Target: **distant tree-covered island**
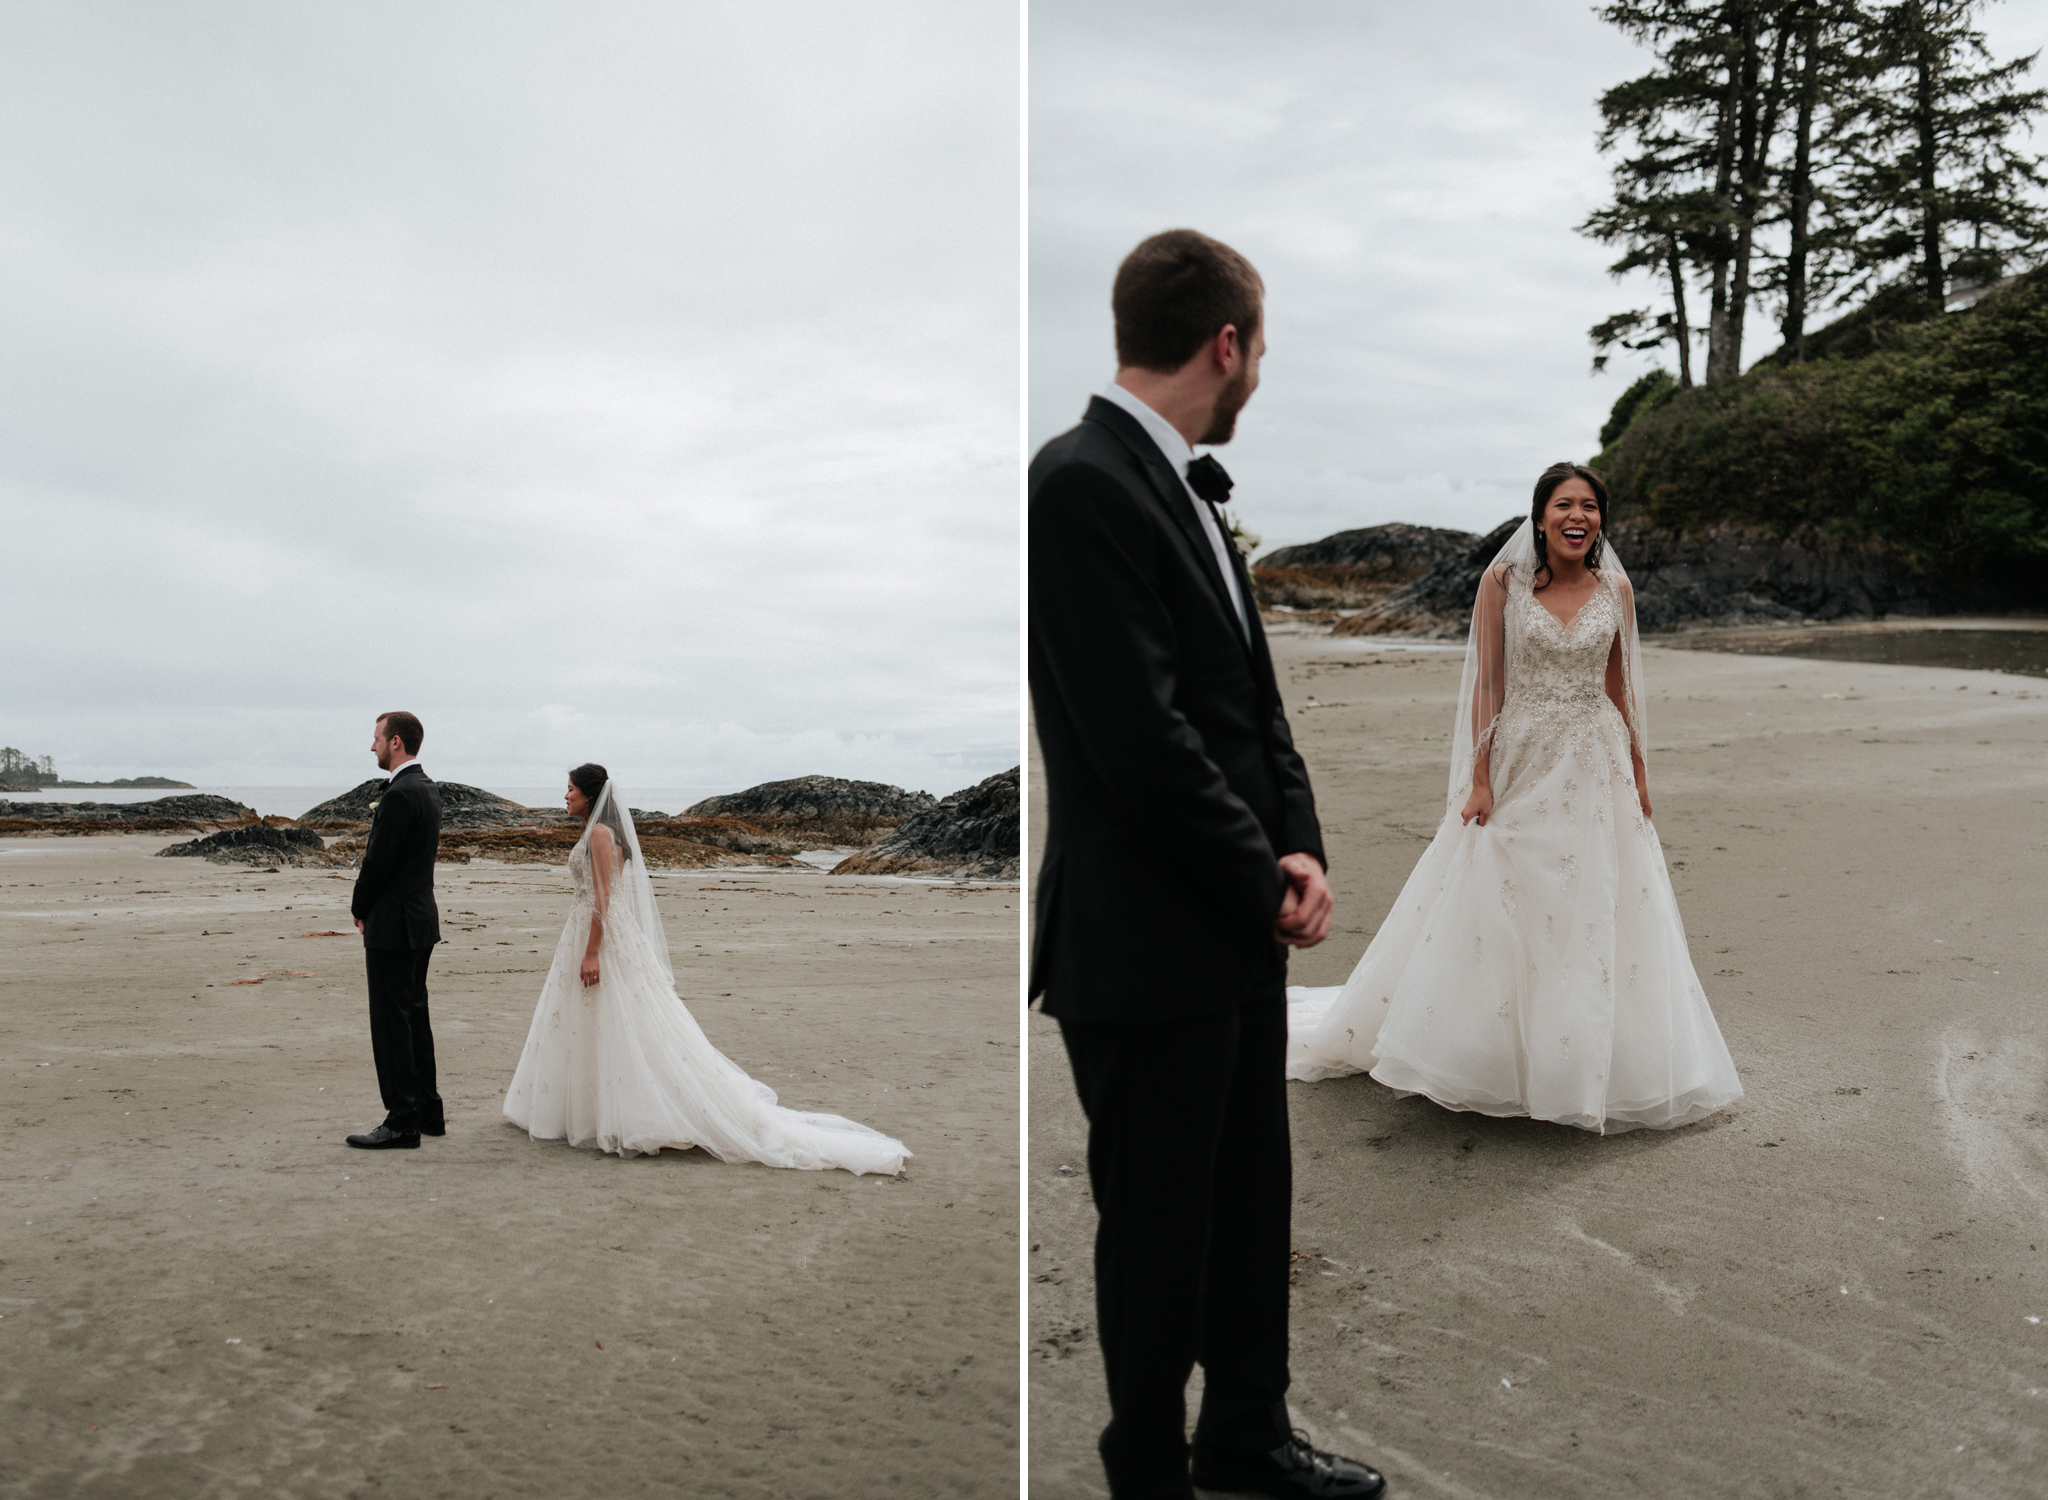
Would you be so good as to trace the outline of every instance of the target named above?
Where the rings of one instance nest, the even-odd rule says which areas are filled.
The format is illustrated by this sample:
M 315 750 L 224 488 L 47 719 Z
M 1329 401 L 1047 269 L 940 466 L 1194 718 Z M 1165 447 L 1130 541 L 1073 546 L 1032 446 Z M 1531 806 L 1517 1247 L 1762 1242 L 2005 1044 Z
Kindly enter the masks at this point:
M 195 789 L 195 784 L 157 776 L 146 776 L 134 778 L 123 778 L 107 781 L 84 781 L 60 780 L 53 784 L 60 788 L 139 788 L 162 789 Z
M 13 746 L 0 747 L 0 785 L 16 788 L 56 785 L 58 781 L 51 756 L 31 757 Z
M 79 781 L 63 779 L 56 773 L 52 756 L 31 756 L 14 747 L 0 747 L 0 790 L 14 791 L 39 790 L 43 788 L 144 789 L 193 789 L 193 784 L 158 776 L 148 776 L 101 781 Z

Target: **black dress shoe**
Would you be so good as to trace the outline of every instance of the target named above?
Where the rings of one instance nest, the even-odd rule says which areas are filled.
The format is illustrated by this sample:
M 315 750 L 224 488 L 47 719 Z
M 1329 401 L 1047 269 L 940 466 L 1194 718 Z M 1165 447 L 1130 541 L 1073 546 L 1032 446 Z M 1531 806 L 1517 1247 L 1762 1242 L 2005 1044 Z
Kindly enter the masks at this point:
M 1195 1489 L 1220 1494 L 1257 1494 L 1283 1500 L 1373 1500 L 1386 1490 L 1383 1475 L 1367 1465 L 1339 1455 L 1315 1450 L 1303 1432 L 1295 1429 L 1284 1443 L 1266 1453 L 1243 1457 L 1208 1457 L 1196 1452 L 1190 1478 Z
M 345 1142 L 354 1148 L 375 1150 L 388 1149 L 417 1149 L 420 1145 L 420 1134 L 416 1132 L 402 1132 L 394 1130 L 388 1124 L 379 1126 L 367 1133 L 349 1135 Z

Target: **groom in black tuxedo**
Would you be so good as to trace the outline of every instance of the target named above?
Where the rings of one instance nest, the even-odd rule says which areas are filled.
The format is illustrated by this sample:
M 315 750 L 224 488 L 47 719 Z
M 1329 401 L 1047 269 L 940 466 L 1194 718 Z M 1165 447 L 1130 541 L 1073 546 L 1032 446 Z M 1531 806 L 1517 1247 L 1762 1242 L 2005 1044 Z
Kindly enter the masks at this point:
M 1112 1414 L 1099 1446 L 1115 1500 L 1188 1500 L 1193 1489 L 1297 1497 L 1372 1497 L 1384 1488 L 1372 1468 L 1316 1449 L 1291 1428 L 1286 1406 L 1291 1167 L 1284 1082 L 1286 951 L 1325 937 L 1332 906 L 1312 792 L 1289 730 L 1246 567 L 1217 509 L 1231 486 L 1220 465 L 1191 446 L 1226 443 L 1258 382 L 1264 285 L 1244 257 L 1205 235 L 1177 229 L 1142 242 L 1119 268 L 1112 295 L 1119 372 L 1075 428 L 1045 444 L 1029 470 L 1029 678 L 1047 777 L 1050 824 L 1036 898 L 1030 991 L 1059 1022 L 1089 1129 L 1088 1168 L 1097 1213 L 1096 1304 Z M 1196 1361 L 1205 1377 L 1190 1466 L 1184 1387 Z
M 424 732 L 417 716 L 397 710 L 378 717 L 372 746 L 379 768 L 391 774 L 375 808 L 351 903 L 356 926 L 364 937 L 373 1050 L 386 1118 L 374 1131 L 347 1136 L 348 1145 L 365 1149 L 418 1148 L 422 1134 L 445 1135 L 428 1010 L 427 972 L 432 949 L 441 940 L 433 884 L 441 818 L 440 792 L 416 759 Z

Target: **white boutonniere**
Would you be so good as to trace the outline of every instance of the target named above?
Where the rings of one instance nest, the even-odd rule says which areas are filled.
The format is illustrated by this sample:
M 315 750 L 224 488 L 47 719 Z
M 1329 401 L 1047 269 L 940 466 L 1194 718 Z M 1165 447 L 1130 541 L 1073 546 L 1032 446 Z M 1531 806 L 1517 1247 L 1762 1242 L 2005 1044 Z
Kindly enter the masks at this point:
M 1261 536 L 1245 527 L 1232 511 L 1223 507 L 1218 507 L 1230 541 L 1248 562 L 1261 543 Z
M 374 815 L 381 804 L 381 798 L 372 801 L 369 811 Z

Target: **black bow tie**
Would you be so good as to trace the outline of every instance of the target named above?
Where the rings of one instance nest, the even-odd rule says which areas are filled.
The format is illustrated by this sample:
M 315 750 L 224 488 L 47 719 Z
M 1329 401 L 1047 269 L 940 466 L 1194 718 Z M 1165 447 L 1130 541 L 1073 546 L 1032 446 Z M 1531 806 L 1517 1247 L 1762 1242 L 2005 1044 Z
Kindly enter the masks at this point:
M 1232 480 L 1221 464 L 1213 456 L 1205 454 L 1190 461 L 1186 473 L 1188 483 L 1197 496 L 1213 505 L 1221 505 L 1227 501 L 1233 486 Z

